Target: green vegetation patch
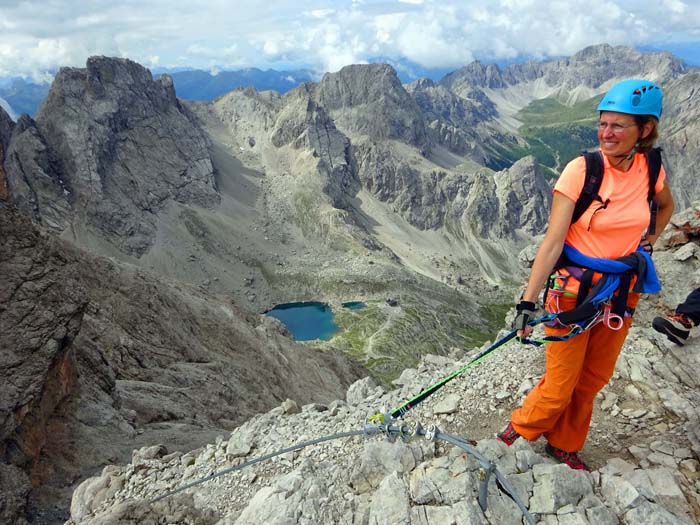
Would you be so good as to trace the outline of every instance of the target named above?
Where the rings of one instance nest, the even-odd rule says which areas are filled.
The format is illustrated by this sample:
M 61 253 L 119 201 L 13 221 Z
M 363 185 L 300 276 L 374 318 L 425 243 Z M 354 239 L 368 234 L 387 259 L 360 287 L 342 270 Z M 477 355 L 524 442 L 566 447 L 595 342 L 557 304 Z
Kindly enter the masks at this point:
M 508 304 L 495 304 L 480 308 L 480 315 L 483 320 L 482 322 L 469 326 L 464 329 L 464 338 L 466 348 L 480 347 L 484 342 L 495 339 L 495 335 L 503 328 L 505 316 L 512 305 Z
M 385 322 L 387 317 L 379 308 L 379 303 L 368 303 L 365 308 L 357 310 L 351 310 L 344 307 L 335 313 L 335 322 L 341 330 L 334 338 L 333 342 L 333 346 L 348 353 L 358 358 L 362 359 L 365 355 L 364 351 L 369 338 L 378 331 Z
M 510 305 L 500 304 L 480 307 L 478 318 L 473 320 L 462 309 L 445 303 L 437 304 L 427 304 L 415 298 L 408 300 L 404 297 L 398 307 L 387 307 L 382 301 L 370 301 L 363 310 L 342 309 L 336 312 L 335 322 L 341 329 L 331 340 L 320 344 L 324 349 L 332 348 L 346 352 L 363 364 L 375 380 L 387 386 L 406 368 L 415 367 L 424 354 L 446 355 L 452 348 L 467 351 L 480 346 L 486 341 L 493 340 L 495 335 L 503 326 L 503 319 Z
M 597 144 L 597 133 L 595 127 L 598 118 L 595 109 L 601 97 L 594 98 L 579 102 L 572 106 L 567 106 L 552 98 L 543 99 L 534 101 L 514 116 L 523 123 L 519 131 L 528 144 L 527 153 L 534 155 L 540 164 L 546 168 L 551 176 L 561 171 L 566 164 L 583 150 Z
M 545 126 L 562 124 L 566 124 L 579 121 L 588 122 L 594 122 L 598 119 L 596 109 L 601 97 L 594 97 L 594 98 L 578 102 L 572 106 L 567 106 L 552 98 L 541 99 L 533 101 L 527 106 L 518 112 L 515 117 L 527 126 Z

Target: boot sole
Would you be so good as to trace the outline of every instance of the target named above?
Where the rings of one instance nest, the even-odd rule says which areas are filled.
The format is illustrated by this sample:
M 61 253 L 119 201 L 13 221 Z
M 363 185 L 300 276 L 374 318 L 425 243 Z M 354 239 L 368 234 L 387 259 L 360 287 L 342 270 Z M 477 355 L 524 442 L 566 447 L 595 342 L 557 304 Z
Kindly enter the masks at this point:
M 683 332 L 677 329 L 669 322 L 665 319 L 661 318 L 655 318 L 652 322 L 652 326 L 656 331 L 665 335 L 672 342 L 680 346 L 684 346 L 684 341 L 688 336 L 688 332 Z

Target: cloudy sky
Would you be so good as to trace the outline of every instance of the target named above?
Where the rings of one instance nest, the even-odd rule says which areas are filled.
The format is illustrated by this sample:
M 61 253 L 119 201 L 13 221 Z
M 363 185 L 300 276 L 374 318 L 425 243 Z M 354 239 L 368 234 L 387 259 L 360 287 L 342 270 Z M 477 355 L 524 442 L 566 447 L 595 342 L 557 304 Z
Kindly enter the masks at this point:
M 17 75 L 37 77 L 62 65 L 83 66 L 88 56 L 97 54 L 128 57 L 150 67 L 190 66 L 205 69 L 236 69 L 253 66 L 278 68 L 310 67 L 320 71 L 334 71 L 347 64 L 361 62 L 375 56 L 404 57 L 425 67 L 458 67 L 476 58 L 484 60 L 506 60 L 524 56 L 542 57 L 570 55 L 588 45 L 606 42 L 615 45 L 693 48 L 700 49 L 700 0 L 461 0 L 209 0 L 64 0 L 20 1 L 0 0 L 0 77 Z

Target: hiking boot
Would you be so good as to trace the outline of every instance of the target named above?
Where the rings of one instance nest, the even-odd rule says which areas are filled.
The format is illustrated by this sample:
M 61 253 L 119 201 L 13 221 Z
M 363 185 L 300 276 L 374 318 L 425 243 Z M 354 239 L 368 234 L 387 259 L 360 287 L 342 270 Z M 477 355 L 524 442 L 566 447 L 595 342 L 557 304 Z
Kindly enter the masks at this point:
M 658 332 L 666 335 L 669 340 L 680 346 L 684 346 L 684 341 L 688 338 L 690 331 L 693 327 L 693 323 L 683 314 L 675 314 L 670 316 L 660 317 L 655 317 L 652 322 L 652 327 Z
M 509 422 L 506 428 L 501 432 L 496 435 L 496 438 L 500 441 L 504 443 L 508 446 L 510 446 L 521 436 L 513 427 L 511 422 Z
M 583 470 L 587 472 L 593 471 L 581 460 L 576 452 L 567 452 L 555 447 L 548 443 L 545 446 L 546 453 L 561 462 L 564 463 L 574 470 Z

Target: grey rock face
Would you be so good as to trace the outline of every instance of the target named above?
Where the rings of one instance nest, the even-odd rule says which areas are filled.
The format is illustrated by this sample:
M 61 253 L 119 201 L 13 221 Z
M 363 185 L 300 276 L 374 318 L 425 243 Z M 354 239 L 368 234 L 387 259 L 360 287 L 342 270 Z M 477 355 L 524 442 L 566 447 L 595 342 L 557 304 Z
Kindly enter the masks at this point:
M 24 525 L 28 523 L 26 519 L 26 510 L 27 498 L 31 489 L 31 485 L 28 475 L 22 470 L 16 466 L 3 463 L 0 463 L 0 487 L 2 487 L 2 491 L 0 491 L 0 519 L 4 523 L 10 523 L 18 525 Z
M 239 88 L 215 100 L 212 105 L 213 112 L 225 126 L 232 136 L 242 145 L 251 145 L 251 138 L 253 144 L 264 144 L 270 140 L 270 133 L 278 117 L 278 113 L 282 107 L 282 98 L 277 92 L 259 92 L 252 87 L 243 89 Z M 292 139 L 282 139 L 282 142 L 287 143 Z
M 176 99 L 171 79 L 166 74 L 154 82 L 148 69 L 128 60 L 92 56 L 84 69 L 63 68 L 58 73 L 50 91 L 36 114 L 36 127 L 25 125 L 15 129 L 11 145 L 12 163 L 9 167 L 10 192 L 19 205 L 29 207 L 39 220 L 45 220 L 56 229 L 64 229 L 74 213 L 126 253 L 140 256 L 148 250 L 154 238 L 157 212 L 170 200 L 202 206 L 212 206 L 218 203 L 206 138 L 187 110 Z M 71 214 L 63 207 L 43 213 L 45 207 L 61 190 L 71 206 Z M 53 163 L 37 174 L 34 163 L 42 151 Z M 48 190 L 37 180 L 46 175 L 61 185 Z M 33 199 L 27 199 L 28 186 L 38 195 Z
M 17 123 L 12 141 L 8 150 L 5 165 L 8 186 L 13 203 L 22 209 L 31 213 L 33 220 L 40 222 L 57 232 L 63 231 L 70 222 L 76 194 L 72 187 L 70 178 L 65 173 L 62 162 L 56 156 L 55 152 L 49 148 L 43 135 L 33 120 L 25 114 L 21 116 Z
M 15 124 L 8 114 L 0 106 L 0 148 L 2 148 L 2 151 L 6 151 L 7 147 L 8 147 L 12 132 Z
M 496 116 L 495 106 L 487 97 L 482 99 L 483 104 L 478 104 L 471 100 L 456 96 L 444 86 L 427 79 L 419 79 L 405 88 L 411 94 L 427 120 L 439 119 L 456 126 L 461 127 L 474 126 L 479 122 Z
M 409 162 L 397 156 L 390 150 L 374 145 L 358 151 L 360 170 L 359 174 L 364 186 L 381 200 L 392 203 L 396 211 L 421 229 L 436 228 L 446 224 L 462 223 L 464 231 L 475 230 L 481 238 L 516 238 L 515 230 L 519 227 L 532 234 L 542 231 L 547 222 L 550 197 L 550 190 L 534 158 L 528 157 L 520 160 L 511 168 L 493 176 L 481 171 L 474 174 L 449 174 L 444 171 L 435 171 L 429 174 L 423 174 L 412 168 Z
M 0 109 L 0 200 L 6 200 L 10 197 L 7 188 L 6 174 L 3 166 L 6 153 L 14 126 L 14 122 L 1 106 Z
M 334 207 L 343 208 L 347 206 L 347 198 L 355 195 L 359 189 L 360 184 L 354 173 L 350 151 L 350 140 L 338 130 L 324 107 L 313 99 L 314 90 L 312 86 L 304 85 L 289 93 L 284 99 L 284 109 L 280 112 L 271 135 L 272 144 L 277 147 L 290 144 L 297 149 L 303 148 L 311 151 L 312 155 L 318 159 L 317 170 L 323 181 L 322 190 L 329 196 Z
M 480 129 L 480 123 L 491 121 L 498 115 L 493 102 L 480 91 L 475 89 L 458 96 L 444 86 L 427 79 L 420 79 L 405 87 L 418 105 L 428 126 L 427 128 L 432 141 L 445 147 L 451 151 L 462 154 L 485 165 L 489 162 L 487 150 L 495 138 L 493 129 Z
M 664 112 L 660 129 L 660 144 L 663 148 L 663 154 L 664 166 L 669 177 L 671 187 L 679 209 L 689 206 L 694 201 L 700 199 L 700 188 L 697 183 L 698 177 L 698 160 L 697 153 L 700 149 L 700 91 L 697 86 L 700 81 L 700 72 L 695 70 L 664 86 Z
M 3 277 L 0 287 L 0 331 L 3 335 L 0 347 L 0 372 L 2 387 L 0 398 L 0 457 L 3 463 L 2 470 L 4 501 L 0 517 L 23 517 L 30 477 L 40 480 L 44 467 L 40 461 L 42 450 L 50 438 L 50 422 L 55 410 L 73 393 L 77 382 L 73 342 L 79 331 L 87 304 L 87 295 L 77 276 L 78 259 L 62 249 L 62 243 L 50 237 L 40 235 L 19 212 L 0 203 L 0 265 Z M 8 523 L 15 522 L 14 518 L 2 520 Z
M 326 74 L 318 85 L 316 95 L 319 102 L 329 113 L 340 130 L 349 134 L 366 135 L 372 140 L 398 139 L 414 146 L 427 153 L 431 149 L 423 118 L 418 106 L 401 84 L 393 68 L 385 64 L 346 66 L 338 72 Z
M 499 220 L 492 234 L 498 237 L 505 237 L 512 235 L 513 229 L 521 229 L 531 235 L 535 235 L 543 231 L 549 219 L 549 210 L 551 199 L 551 189 L 544 178 L 538 163 L 534 157 L 526 157 L 516 162 L 510 169 L 497 173 L 494 178 L 496 182 L 499 201 Z
M 440 82 L 443 85 L 449 87 L 458 82 L 468 81 L 469 84 L 476 87 L 501 88 L 505 86 L 505 80 L 502 72 L 498 65 L 494 64 L 484 64 L 479 61 L 475 61 L 445 76 Z

